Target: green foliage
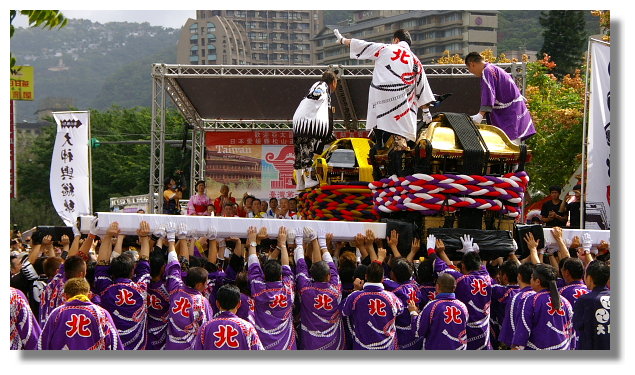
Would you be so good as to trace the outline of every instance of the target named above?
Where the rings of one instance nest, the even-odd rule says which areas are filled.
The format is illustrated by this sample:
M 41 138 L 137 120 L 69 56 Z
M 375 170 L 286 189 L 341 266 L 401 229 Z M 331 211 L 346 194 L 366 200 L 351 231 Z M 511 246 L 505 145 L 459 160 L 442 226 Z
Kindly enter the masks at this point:
M 572 77 L 567 75 L 560 81 L 553 75 L 548 73 L 549 61 L 543 60 L 538 62 L 528 63 L 527 84 L 526 96 L 528 100 L 528 104 L 537 133 L 527 141 L 528 146 L 533 152 L 533 159 L 526 168 L 531 180 L 530 185 L 530 192 L 533 199 L 537 200 L 548 194 L 548 188 L 552 185 L 564 185 L 580 164 L 578 157 L 582 148 L 584 104 L 584 78 L 578 74 Z
M 62 28 L 68 23 L 68 18 L 67 20 L 59 10 L 21 10 L 20 14 L 27 16 L 30 27 L 38 27 L 51 29 L 55 27 Z M 15 32 L 15 28 L 12 23 L 16 16 L 18 11 L 14 10 L 10 10 L 10 38 L 12 38 Z M 17 60 L 11 53 L 10 66 L 12 72 Z
M 542 47 L 538 54 L 538 58 L 542 58 L 543 54 L 550 55 L 554 62 L 557 64 L 554 70 L 554 74 L 560 78 L 567 74 L 573 74 L 576 68 L 580 66 L 587 46 L 587 41 L 588 35 L 585 29 L 584 11 L 575 11 L 553 10 L 548 12 L 541 12 L 540 23 L 544 28 L 543 32 L 544 42 Z
M 11 200 L 11 221 L 18 224 L 21 228 L 31 227 L 35 225 L 63 225 L 52 206 L 49 189 L 49 176 L 52 152 L 55 136 L 55 125 L 44 129 L 42 133 L 36 138 L 28 149 L 19 151 L 17 157 L 18 200 Z M 147 194 L 149 182 L 150 144 L 130 145 L 103 144 L 99 147 L 92 150 L 93 211 L 109 211 L 109 197 Z M 106 111 L 91 110 L 91 136 L 103 141 L 150 140 L 151 109 L 147 108 L 126 109 L 119 107 L 114 107 Z M 165 176 L 171 175 L 178 169 L 189 170 L 190 151 L 183 155 L 181 149 L 165 146 Z M 166 112 L 166 139 L 180 139 L 183 134 L 183 120 L 178 112 L 171 110 Z

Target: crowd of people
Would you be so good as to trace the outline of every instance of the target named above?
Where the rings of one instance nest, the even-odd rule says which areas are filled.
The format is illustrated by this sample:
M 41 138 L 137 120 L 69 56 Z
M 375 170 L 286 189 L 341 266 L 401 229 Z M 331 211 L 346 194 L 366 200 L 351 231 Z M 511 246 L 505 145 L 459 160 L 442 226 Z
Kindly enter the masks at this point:
M 190 197 L 187 206 L 186 215 L 209 216 L 232 217 L 263 218 L 300 219 L 298 212 L 298 200 L 294 198 L 280 198 L 272 197 L 267 200 L 258 198 L 246 192 L 238 204 L 229 189 L 228 185 L 221 185 L 219 196 L 213 199 L 206 194 L 206 181 L 200 180 L 195 183 L 196 193 Z M 178 190 L 173 178 L 169 178 L 164 192 L 163 213 L 179 215 L 181 211 L 173 207 L 179 207 L 179 201 L 182 197 L 182 189 L 177 194 L 174 189 Z M 140 209 L 139 213 L 146 213 Z
M 219 238 L 217 228 L 211 227 L 204 233 L 190 230 L 183 224 L 152 228 L 142 220 L 135 236 L 122 235 L 115 221 L 98 237 L 96 218 L 87 237 L 76 230 L 72 241 L 65 235 L 58 245 L 49 235 L 39 238 L 34 232 L 28 251 L 15 247 L 11 256 L 11 349 L 43 349 L 182 350 L 193 349 L 289 350 L 403 350 L 610 349 L 610 252 L 606 243 L 594 249 L 587 234 L 567 245 L 558 226 L 552 229 L 557 246 L 540 249 L 530 233 L 524 238 L 530 255 L 519 260 L 515 252 L 492 261 L 481 261 L 479 246 L 468 236 L 462 237 L 461 261 L 450 261 L 443 242 L 428 235 L 424 249 L 416 238 L 406 255 L 397 248 L 399 234 L 393 230 L 386 239 L 376 239 L 372 231 L 357 234 L 352 242 L 334 241 L 332 235 L 307 227 L 294 232 L 281 226 L 276 235 L 251 226 L 243 238 Z

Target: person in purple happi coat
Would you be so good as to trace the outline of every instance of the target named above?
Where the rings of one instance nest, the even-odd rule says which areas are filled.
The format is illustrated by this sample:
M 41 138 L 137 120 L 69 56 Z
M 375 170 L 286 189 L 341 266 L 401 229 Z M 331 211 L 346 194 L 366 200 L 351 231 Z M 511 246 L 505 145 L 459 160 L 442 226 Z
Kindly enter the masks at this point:
M 167 260 L 167 254 L 163 248 L 163 242 L 166 235 L 164 227 L 160 227 L 154 230 L 153 237 L 157 238 L 155 245 L 149 256 L 150 270 L 150 274 L 151 280 L 148 286 L 147 309 L 147 341 L 146 350 L 160 350 L 164 349 L 167 338 L 167 330 L 169 314 L 169 293 L 167 289 L 167 282 L 165 276 L 165 268 Z
M 309 270 L 305 259 L 302 236 L 296 236 L 296 247 L 294 251 L 294 255 L 296 266 L 296 285 L 300 298 L 300 317 L 301 323 L 300 327 L 301 349 L 308 350 L 340 350 L 344 348 L 345 342 L 344 331 L 340 311 L 338 307 L 341 301 L 341 286 L 337 269 L 327 247 L 326 233 L 320 229 L 317 234 L 312 228 L 304 227 L 305 238 L 309 243 L 312 264 Z
M 195 344 L 195 349 L 200 350 L 264 350 L 264 349 L 254 326 L 247 321 L 238 317 L 236 313 L 241 303 L 239 289 L 235 285 L 227 284 L 219 288 L 216 295 L 215 300 L 216 305 L 219 311 L 214 317 L 200 327 Z
M 464 248 L 458 250 L 464 253 L 460 265 L 460 272 L 451 267 L 452 263 L 445 253 L 445 248 L 442 241 L 432 242 L 430 246 L 436 245 L 436 255 L 434 248 L 428 248 L 428 255 L 434 258 L 434 270 L 439 274 L 447 273 L 453 276 L 457 282 L 455 293 L 457 299 L 464 303 L 468 308 L 469 318 L 467 325 L 467 350 L 488 350 L 492 349 L 489 337 L 489 327 L 491 296 L 491 279 L 486 267 L 482 264 L 473 240 L 469 235 L 464 235 L 461 239 Z
M 377 259 L 373 259 L 366 270 L 366 282 L 364 283 L 359 279 L 355 280 L 355 291 L 348 296 L 342 306 L 342 314 L 349 317 L 352 324 L 352 336 L 353 342 L 352 349 L 357 350 L 395 350 L 398 346 L 395 323 L 396 317 L 402 313 L 405 308 L 403 304 L 395 294 L 385 290 L 382 283 L 384 276 L 384 268 L 382 263 L 386 255 L 386 250 L 380 247 L 377 254 Z M 371 259 L 375 257 L 371 254 Z
M 147 296 L 147 288 L 150 281 L 150 266 L 148 261 L 149 257 L 150 243 L 149 244 L 150 227 L 147 222 L 142 221 L 137 232 L 140 244 L 139 261 L 135 263 L 134 256 L 127 251 L 111 260 L 112 246 L 112 236 L 118 236 L 120 230 L 117 222 L 111 223 L 106 233 L 102 238 L 95 270 L 95 289 L 101 298 L 101 305 L 110 313 L 118 331 L 125 350 L 142 350 L 146 348 Z
M 90 287 L 85 278 L 71 278 L 64 285 L 64 294 L 66 301 L 63 305 L 56 308 L 51 312 L 43 328 L 38 344 L 38 349 L 43 350 L 123 350 L 124 348 L 117 329 L 109 312 L 105 309 L 91 302 L 88 296 Z
M 249 227 L 247 234 L 248 249 L 248 276 L 251 287 L 251 295 L 255 304 L 255 315 L 256 329 L 265 350 L 296 350 L 296 333 L 293 325 L 294 281 L 294 276 L 289 264 L 289 258 L 286 246 L 286 228 L 280 227 L 278 235 L 278 248 L 280 252 L 280 262 L 276 259 L 268 259 L 261 267 L 256 251 L 256 238 L 257 232 L 255 227 Z
M 183 350 L 194 349 L 197 334 L 201 326 L 213 317 L 213 311 L 208 300 L 203 293 L 207 287 L 208 277 L 208 272 L 205 268 L 199 267 L 188 268 L 189 253 L 186 239 L 188 235 L 186 227 L 184 223 L 179 224 L 178 231 L 174 223 L 169 223 L 166 229 L 168 244 L 168 260 L 165 272 L 166 273 L 167 289 L 170 295 L 170 300 L 168 326 L 168 338 L 165 346 L 165 350 Z M 187 271 L 183 277 L 182 267 L 177 256 L 175 245 L 177 235 L 179 240 L 179 250 L 183 264 Z M 213 227 L 209 231 L 216 231 Z
M 10 287 L 10 350 L 32 350 L 37 348 L 38 340 L 41 333 L 41 329 L 29 305 L 28 300 L 24 294 L 20 290 Z
M 534 270 L 531 279 L 531 287 L 536 293 L 526 298 L 519 312 L 518 324 L 512 339 L 512 349 L 520 350 L 524 349 L 545 350 L 569 350 L 573 334 L 572 319 L 573 313 L 570 303 L 559 294 L 556 285 L 557 272 L 552 266 L 544 264 L 538 264 Z
M 467 308 L 463 303 L 456 298 L 454 293 L 456 286 L 456 281 L 454 277 L 444 272 L 437 278 L 436 285 L 437 294 L 434 301 L 428 302 L 420 314 L 414 300 L 409 302 L 408 309 L 410 314 L 415 337 L 423 339 L 423 350 L 466 350 L 467 346 L 467 341 L 466 326 L 469 316 Z
M 508 260 L 504 261 L 500 267 L 498 281 L 497 283 L 492 284 L 492 296 L 490 314 L 490 326 L 491 334 L 490 339 L 494 348 L 498 349 L 500 346 L 499 338 L 501 329 L 505 316 L 506 307 L 519 289 L 518 280 L 518 267 L 520 263 L 513 251 L 509 256 Z
M 470 73 L 481 78 L 481 102 L 479 112 L 471 117 L 475 124 L 480 124 L 484 117 L 488 117 L 488 123 L 496 126 L 503 130 L 513 143 L 517 144 L 536 133 L 531 116 L 525 103 L 526 99 L 521 94 L 511 75 L 498 66 L 484 61 L 483 57 L 478 52 L 470 52 L 465 58 L 465 63 Z

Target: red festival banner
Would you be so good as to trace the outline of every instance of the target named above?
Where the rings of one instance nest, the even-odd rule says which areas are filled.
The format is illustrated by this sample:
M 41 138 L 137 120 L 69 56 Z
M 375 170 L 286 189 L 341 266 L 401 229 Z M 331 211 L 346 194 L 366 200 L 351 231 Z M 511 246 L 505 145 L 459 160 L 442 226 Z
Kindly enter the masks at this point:
M 289 198 L 297 195 L 293 181 L 294 148 L 292 131 L 275 130 L 277 131 L 211 131 L 206 133 L 205 177 L 207 182 L 207 193 L 213 198 L 218 196 L 220 188 L 223 184 L 228 185 L 233 196 L 239 201 L 245 192 L 249 193 L 260 199 L 279 198 Z M 342 131 L 335 132 L 336 138 L 351 137 L 366 137 L 367 131 Z

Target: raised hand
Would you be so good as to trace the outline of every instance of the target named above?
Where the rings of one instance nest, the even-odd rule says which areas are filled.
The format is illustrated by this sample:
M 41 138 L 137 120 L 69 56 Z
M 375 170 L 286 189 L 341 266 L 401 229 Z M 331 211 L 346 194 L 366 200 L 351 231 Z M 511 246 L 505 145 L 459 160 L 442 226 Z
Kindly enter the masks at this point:
M 177 226 L 176 236 L 179 240 L 186 239 L 188 235 L 187 227 L 185 223 L 179 223 L 178 228 Z
M 176 234 L 176 230 L 177 232 L 176 226 L 174 222 L 169 222 L 166 227 L 166 235 L 169 243 L 170 242 L 175 242 Z
M 68 236 L 66 235 L 62 235 L 61 238 L 60 242 L 62 246 L 68 246 L 70 245 L 70 241 Z
M 160 238 L 165 238 L 166 236 L 166 229 L 165 225 L 161 224 L 156 228 L 154 229 L 153 234 L 155 237 Z
M 137 235 L 140 237 L 148 237 L 151 232 L 149 224 L 147 221 L 141 221 L 139 225 L 139 227 L 136 231 Z
M 304 227 L 303 229 L 304 239 L 308 242 L 310 242 L 316 239 L 317 239 L 317 234 L 313 228 L 308 227 Z
M 427 236 L 426 243 L 426 250 L 433 249 L 435 249 L 437 244 L 437 240 L 435 236 L 431 234 Z
M 214 226 L 210 226 L 205 236 L 209 241 L 216 240 L 217 236 L 217 230 Z
M 473 239 L 470 235 L 466 234 L 460 237 L 463 246 L 462 248 L 457 251 L 465 254 L 469 252 L 474 251 L 473 246 Z
M 110 224 L 106 232 L 106 234 L 113 237 L 118 235 L 120 231 L 118 224 L 119 223 L 115 221 Z M 91 232 L 92 234 L 92 229 Z
M 286 227 L 282 226 L 280 226 L 278 233 L 278 246 L 281 246 L 286 245 L 288 233 Z
M 262 240 L 266 239 L 268 236 L 266 227 L 261 227 L 257 234 L 256 239 L 257 244 L 260 244 Z
M 251 226 L 248 228 L 247 235 L 247 242 L 249 245 L 253 242 L 256 242 L 257 234 L 257 228 L 253 226 Z
M 530 232 L 524 236 L 524 240 L 526 243 L 529 249 L 532 250 L 537 251 L 538 243 L 539 242 L 535 240 L 533 234 Z
M 388 245 L 392 248 L 397 248 L 399 237 L 399 236 L 398 232 L 394 229 L 393 229 L 390 234 L 390 236 L 388 240 Z

